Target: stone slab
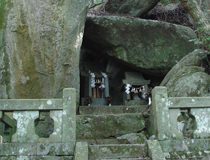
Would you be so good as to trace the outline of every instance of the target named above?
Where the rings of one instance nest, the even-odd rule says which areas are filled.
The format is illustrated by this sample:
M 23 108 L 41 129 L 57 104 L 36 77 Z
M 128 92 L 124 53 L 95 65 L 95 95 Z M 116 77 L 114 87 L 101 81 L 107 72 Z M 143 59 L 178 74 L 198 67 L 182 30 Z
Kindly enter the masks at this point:
M 89 114 L 93 115 L 110 114 L 116 114 L 133 113 L 140 113 L 146 111 L 147 106 L 146 105 L 138 106 L 122 106 L 118 105 L 120 106 L 112 105 L 114 106 L 80 106 L 79 109 L 80 115 L 85 115 Z
M 76 145 L 75 153 L 74 158 L 74 160 L 88 160 L 88 143 L 86 142 L 77 142 Z
M 32 156 L 31 155 L 30 160 L 73 160 L 73 156 Z
M 210 97 L 169 97 L 168 100 L 168 107 L 171 108 L 210 108 Z
M 191 114 L 195 117 L 196 123 L 196 130 L 194 132 L 194 138 L 202 138 L 200 139 L 206 138 L 210 138 L 210 121 L 209 117 L 210 113 L 210 108 L 192 108 L 191 110 Z
M 174 127 L 172 127 L 171 126 L 172 137 L 174 139 L 183 139 L 183 133 L 179 130 L 178 125 L 178 118 L 181 114 L 181 113 L 180 109 L 169 109 L 170 124 Z
M 165 157 L 162 151 L 161 147 L 159 143 L 159 141 L 155 140 L 149 140 L 147 141 L 148 147 L 149 156 L 153 159 L 151 160 L 165 160 Z
M 69 155 L 74 155 L 74 151 L 75 143 L 73 140 L 72 143 L 37 143 L 37 155 L 64 155 L 68 156 Z
M 142 114 L 143 113 L 138 113 L 134 114 L 119 114 L 99 115 L 77 115 L 77 139 L 97 139 L 95 138 L 102 139 L 108 138 L 114 136 L 116 137 L 130 133 L 136 133 L 142 131 L 145 127 L 145 120 Z
M 35 134 L 35 124 L 34 126 L 35 119 L 37 119 L 39 115 L 39 111 L 14 111 L 13 113 L 13 117 L 16 121 L 17 119 L 17 129 L 16 133 L 12 136 L 12 142 L 27 143 L 31 143 L 38 142 L 39 138 L 39 136 Z
M 0 102 L 0 110 L 12 111 L 25 110 L 61 110 L 62 108 L 62 99 L 28 99 L 1 99 Z
M 81 139 L 83 140 L 79 140 L 79 142 L 87 142 L 87 143 L 92 145 L 95 144 L 129 144 L 128 140 L 126 139 Z
M 3 156 L 2 155 L 1 160 L 73 160 L 73 156 Z
M 181 140 L 172 140 L 160 141 L 160 143 L 161 147 L 164 152 L 171 152 L 188 151 L 195 151 L 206 150 L 210 150 L 210 139 L 185 139 Z
M 131 158 L 140 157 L 143 155 L 147 155 L 147 149 L 146 145 L 142 144 L 122 144 L 116 145 L 112 144 L 108 145 L 109 144 L 105 145 L 89 145 L 89 159 L 96 159 L 105 158 L 109 159 L 118 158 Z
M 37 147 L 35 143 L 20 143 L 22 144 L 18 143 L 4 143 L 0 144 L 0 155 L 3 156 L 8 156 L 6 155 L 14 156 L 12 155 L 16 156 L 21 155 L 21 156 L 36 155 L 36 147 Z
M 202 160 L 209 160 L 210 158 L 210 151 L 195 151 L 189 152 L 182 151 L 178 152 L 170 152 L 168 158 L 169 159 L 173 159 L 171 160 L 176 159 L 184 159 L 189 160 L 193 159 L 197 160 L 201 159 Z
M 4 143 L 0 144 L 0 155 L 3 156 L 9 156 L 7 155 L 14 156 L 37 156 L 35 155 L 41 156 L 45 156 L 47 155 L 52 156 L 56 155 L 63 156 L 72 156 L 74 155 L 74 151 L 75 143 L 73 142 L 71 143 Z

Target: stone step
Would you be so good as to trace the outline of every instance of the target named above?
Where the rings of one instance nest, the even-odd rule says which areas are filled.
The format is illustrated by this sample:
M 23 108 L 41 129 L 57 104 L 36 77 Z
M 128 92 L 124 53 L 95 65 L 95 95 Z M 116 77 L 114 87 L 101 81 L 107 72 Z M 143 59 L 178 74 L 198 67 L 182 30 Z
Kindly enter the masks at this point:
M 79 114 L 82 115 L 93 115 L 110 114 L 117 114 L 134 113 L 138 113 L 145 112 L 147 109 L 147 105 L 142 105 L 130 106 L 114 105 L 112 106 L 80 106 L 79 109 Z
M 198 159 L 209 160 L 210 158 L 210 151 L 190 151 L 192 152 L 188 151 L 179 151 L 177 152 L 169 152 L 168 157 L 167 155 L 166 159 L 178 159 L 182 160 L 185 159 L 183 160 L 187 159 L 185 160 L 192 159 Z
M 146 121 L 142 113 L 133 113 L 129 114 L 117 114 L 97 115 L 77 115 L 77 124 L 76 131 L 77 139 L 107 139 L 115 137 L 117 137 L 130 133 L 138 133 L 145 129 L 145 125 Z
M 124 158 L 110 159 L 99 159 L 102 160 L 152 160 L 148 157 L 144 158 Z
M 122 139 L 85 139 L 81 140 L 77 140 L 80 142 L 86 142 L 90 145 L 94 145 L 97 144 L 95 145 L 104 144 L 128 144 L 128 140 Z
M 135 159 L 139 158 L 143 158 L 147 157 L 148 152 L 147 150 L 147 146 L 144 144 L 102 144 L 104 145 L 100 144 L 102 145 L 89 145 L 89 159 L 116 159 L 125 158 L 123 159 L 130 158 L 135 158 Z
M 173 152 L 186 151 L 193 152 L 197 151 L 197 152 L 201 151 L 205 151 L 206 152 L 210 151 L 210 139 L 182 139 L 178 140 L 173 140 L 159 141 L 161 147 L 164 153 L 165 152 Z M 169 146 L 171 147 L 168 147 Z

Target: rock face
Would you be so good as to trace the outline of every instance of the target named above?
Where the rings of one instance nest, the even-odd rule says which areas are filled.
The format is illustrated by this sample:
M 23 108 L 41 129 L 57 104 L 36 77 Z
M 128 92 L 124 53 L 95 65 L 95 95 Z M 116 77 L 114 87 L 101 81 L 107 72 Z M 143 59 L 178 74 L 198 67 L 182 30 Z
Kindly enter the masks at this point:
M 172 97 L 196 97 L 209 96 L 210 79 L 210 75 L 209 75 L 204 72 L 204 68 L 200 67 L 199 66 L 203 53 L 201 50 L 195 50 L 195 51 L 186 56 L 178 63 L 174 66 L 166 76 L 160 85 L 162 86 L 166 86 L 168 91 L 168 95 Z
M 128 18 L 115 16 L 100 16 L 102 17 L 94 16 L 88 16 L 86 23 L 83 45 L 86 49 L 90 50 L 98 55 L 101 54 L 110 56 L 138 70 L 151 75 L 164 75 L 182 58 L 197 47 L 194 43 L 189 42 L 190 39 L 195 39 L 196 37 L 193 31 L 189 28 L 182 26 L 161 22 L 151 20 L 137 19 Z
M 156 5 L 160 0 L 140 0 L 142 1 L 136 0 L 108 0 L 105 7 L 106 11 L 111 12 L 109 13 L 122 14 L 129 15 L 134 17 L 138 17 L 142 15 L 148 11 Z
M 79 54 L 83 36 L 84 23 L 86 16 L 89 0 L 68 0 L 62 1 L 58 0 L 42 1 L 27 0 L 7 1 L 4 0 L 0 2 L 0 71 L 1 69 L 0 77 L 1 81 L 0 86 L 0 98 L 50 98 L 62 96 L 62 88 L 73 87 L 79 92 Z

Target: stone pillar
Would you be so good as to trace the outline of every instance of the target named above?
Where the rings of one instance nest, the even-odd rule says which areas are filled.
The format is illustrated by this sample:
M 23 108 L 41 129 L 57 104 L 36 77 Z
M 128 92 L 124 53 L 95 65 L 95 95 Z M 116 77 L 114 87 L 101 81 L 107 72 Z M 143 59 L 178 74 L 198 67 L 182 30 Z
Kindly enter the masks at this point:
M 168 102 L 167 88 L 166 87 L 158 86 L 160 87 L 155 87 L 152 91 L 152 104 L 153 110 L 154 124 L 154 128 L 155 134 L 158 140 L 165 140 L 170 138 L 171 136 L 171 128 L 169 116 L 169 109 L 167 104 Z
M 63 89 L 63 113 L 62 117 L 63 121 L 62 132 L 62 142 L 68 143 L 77 141 L 76 140 L 76 89 L 73 88 Z

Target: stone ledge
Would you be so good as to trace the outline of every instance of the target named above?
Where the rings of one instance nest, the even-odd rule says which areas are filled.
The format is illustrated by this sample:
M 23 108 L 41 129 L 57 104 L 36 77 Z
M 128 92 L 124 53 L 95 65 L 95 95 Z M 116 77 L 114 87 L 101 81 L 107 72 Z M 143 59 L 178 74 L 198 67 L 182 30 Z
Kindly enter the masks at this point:
M 47 155 L 54 155 L 65 156 L 74 155 L 74 152 L 75 142 L 71 142 L 73 143 L 4 143 L 0 144 L 0 155 L 3 156 L 34 156 L 38 155 L 42 156 Z
M 102 159 L 107 158 L 111 159 L 116 158 L 135 158 L 139 158 L 144 155 L 145 156 L 147 156 L 147 148 L 145 144 L 109 144 L 111 145 L 105 144 L 107 145 L 89 145 L 89 158 L 91 159 L 95 159 L 99 158 Z
M 4 111 L 4 110 L 8 111 L 29 110 L 62 110 L 63 108 L 63 100 L 61 99 L 3 99 L 1 100 L 0 101 L 0 110 Z

